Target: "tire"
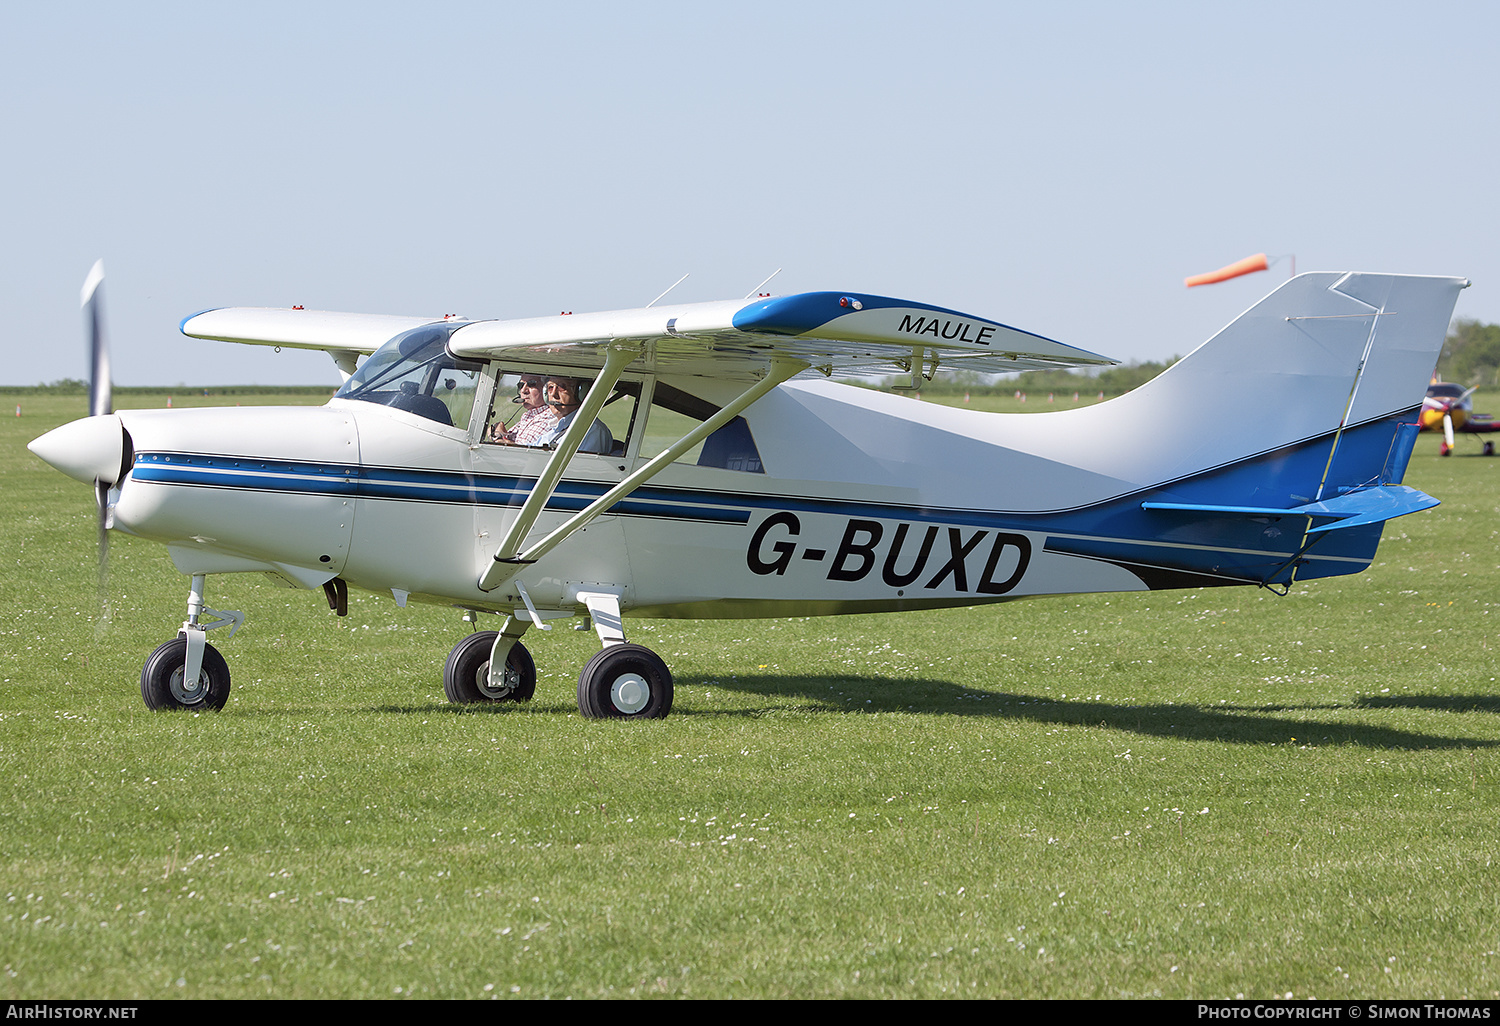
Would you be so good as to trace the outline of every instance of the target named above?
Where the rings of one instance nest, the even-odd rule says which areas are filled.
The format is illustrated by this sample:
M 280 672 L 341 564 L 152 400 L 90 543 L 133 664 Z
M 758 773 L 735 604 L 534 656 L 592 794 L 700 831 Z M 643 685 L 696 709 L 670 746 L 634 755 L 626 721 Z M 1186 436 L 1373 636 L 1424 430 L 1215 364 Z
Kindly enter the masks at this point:
M 673 684 L 670 671 L 662 659 L 649 649 L 636 644 L 617 644 L 603 649 L 590 659 L 581 672 L 578 690 L 578 702 L 581 713 L 588 718 L 658 719 L 667 716 L 672 706 Z
M 518 640 L 511 648 L 506 660 L 505 687 L 498 691 L 490 687 L 488 680 L 490 656 L 498 631 L 481 631 L 472 633 L 459 642 L 451 651 L 444 668 L 444 692 L 449 701 L 456 704 L 468 704 L 507 701 L 528 701 L 532 699 L 536 684 L 536 672 L 534 662 L 528 650 Z
M 199 711 L 217 711 L 226 704 L 231 684 L 227 663 L 213 646 L 205 644 L 197 688 L 184 687 L 184 671 L 186 662 L 187 640 L 178 637 L 158 647 L 145 662 L 141 676 L 141 692 L 146 705 L 153 710 L 181 709 Z

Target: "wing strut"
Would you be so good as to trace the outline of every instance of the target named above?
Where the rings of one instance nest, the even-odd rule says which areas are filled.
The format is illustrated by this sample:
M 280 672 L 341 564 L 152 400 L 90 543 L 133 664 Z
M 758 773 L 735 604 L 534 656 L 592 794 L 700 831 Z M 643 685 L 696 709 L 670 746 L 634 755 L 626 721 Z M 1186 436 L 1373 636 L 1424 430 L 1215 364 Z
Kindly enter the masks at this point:
M 546 468 L 490 565 L 477 583 L 481 591 L 489 592 L 503 584 L 527 566 L 535 562 L 712 433 L 729 422 L 773 388 L 809 367 L 805 361 L 773 356 L 765 376 L 717 413 L 693 429 L 565 522 L 544 538 L 517 555 L 508 555 L 518 548 L 554 487 L 565 461 L 561 445 Z M 535 499 L 545 491 L 541 501 L 523 526 L 522 520 Z M 584 418 L 580 410 L 579 419 L 569 429 L 570 434 Z M 589 396 L 591 400 L 600 391 L 597 383 Z M 611 372 L 607 363 L 600 382 Z

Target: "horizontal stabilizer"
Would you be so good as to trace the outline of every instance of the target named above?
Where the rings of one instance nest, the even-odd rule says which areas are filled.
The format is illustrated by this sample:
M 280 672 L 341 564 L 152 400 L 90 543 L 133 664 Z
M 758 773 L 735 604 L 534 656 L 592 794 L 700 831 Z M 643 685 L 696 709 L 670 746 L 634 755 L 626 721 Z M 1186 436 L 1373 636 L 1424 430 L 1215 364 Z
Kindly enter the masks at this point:
M 1155 502 L 1141 502 L 1142 509 L 1172 510 L 1188 512 L 1259 516 L 1304 515 L 1331 521 L 1309 529 L 1309 534 L 1381 522 L 1436 506 L 1441 501 L 1413 488 L 1401 484 L 1358 489 L 1330 499 L 1289 508 L 1179 503 Z
M 1309 533 L 1339 529 L 1382 522 L 1437 506 L 1441 501 L 1407 485 L 1389 485 L 1352 491 L 1336 497 L 1297 508 L 1294 512 L 1311 514 L 1317 516 L 1334 516 L 1341 519 L 1311 529 Z

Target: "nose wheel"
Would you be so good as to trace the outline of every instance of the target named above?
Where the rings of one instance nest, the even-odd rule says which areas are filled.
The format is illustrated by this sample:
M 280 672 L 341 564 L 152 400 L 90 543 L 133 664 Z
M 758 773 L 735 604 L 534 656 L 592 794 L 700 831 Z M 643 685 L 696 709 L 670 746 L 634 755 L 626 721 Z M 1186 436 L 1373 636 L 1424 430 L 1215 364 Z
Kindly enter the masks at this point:
M 204 711 L 219 710 L 225 705 L 230 689 L 230 676 L 226 661 L 213 646 L 205 644 L 202 653 L 201 664 L 195 680 L 189 680 L 186 671 L 188 642 L 181 637 L 160 645 L 144 664 L 141 677 L 141 692 L 146 705 L 153 710 L 183 709 Z
M 192 575 L 188 606 L 188 619 L 184 622 L 177 638 L 160 645 L 144 663 L 141 678 L 142 696 L 148 708 L 155 710 L 185 709 L 199 711 L 217 711 L 226 704 L 230 688 L 230 676 L 226 662 L 217 650 L 204 640 L 206 631 L 228 625 L 230 638 L 244 621 L 244 615 L 237 611 L 221 611 L 208 608 L 203 601 L 205 575 Z

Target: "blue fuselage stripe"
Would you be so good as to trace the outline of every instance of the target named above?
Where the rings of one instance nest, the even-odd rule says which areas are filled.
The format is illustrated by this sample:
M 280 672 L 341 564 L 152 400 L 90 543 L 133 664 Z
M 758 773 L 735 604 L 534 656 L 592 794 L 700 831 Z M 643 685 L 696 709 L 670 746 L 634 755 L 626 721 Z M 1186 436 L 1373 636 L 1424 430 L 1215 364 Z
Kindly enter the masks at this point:
M 522 506 L 536 479 L 421 470 L 212 456 L 183 453 L 138 453 L 132 472 L 132 480 L 170 485 L 348 496 L 363 498 L 508 507 Z M 748 523 L 752 512 L 735 498 L 672 490 L 639 490 L 613 506 L 612 513 L 735 524 Z M 562 481 L 547 504 L 550 510 L 577 512 L 604 493 L 606 486 Z

